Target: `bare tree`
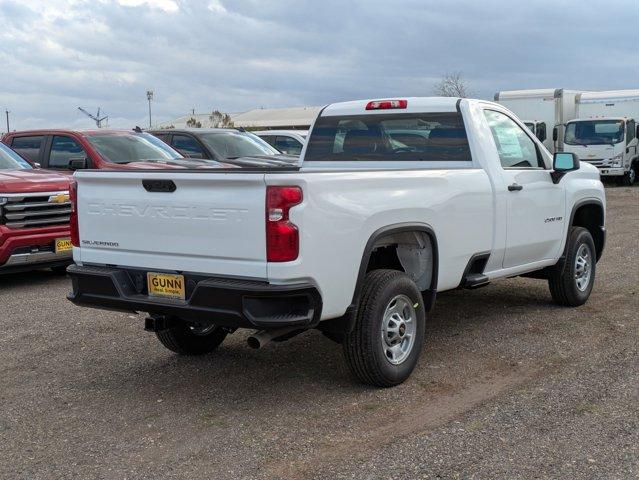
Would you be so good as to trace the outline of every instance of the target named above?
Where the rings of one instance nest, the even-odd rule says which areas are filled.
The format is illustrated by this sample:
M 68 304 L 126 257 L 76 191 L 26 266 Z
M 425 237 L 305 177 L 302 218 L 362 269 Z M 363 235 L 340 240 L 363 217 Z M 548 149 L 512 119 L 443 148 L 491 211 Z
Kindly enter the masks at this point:
M 465 98 L 472 95 L 468 82 L 463 77 L 462 72 L 451 72 L 447 73 L 443 76 L 441 81 L 436 84 L 433 89 L 435 95 L 445 97 L 458 97 Z
M 199 121 L 194 117 L 190 117 L 186 122 L 186 126 L 192 128 L 201 128 L 202 126 L 201 122 Z
M 211 124 L 213 128 L 227 128 L 235 126 L 230 115 L 219 111 L 220 110 L 214 110 L 209 117 Z

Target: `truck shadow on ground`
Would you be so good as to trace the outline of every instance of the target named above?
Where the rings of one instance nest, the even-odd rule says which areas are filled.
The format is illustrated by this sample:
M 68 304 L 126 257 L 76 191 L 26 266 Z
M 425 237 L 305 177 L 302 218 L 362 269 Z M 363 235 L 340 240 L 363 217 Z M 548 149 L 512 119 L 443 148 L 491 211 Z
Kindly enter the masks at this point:
M 286 342 L 270 344 L 262 350 L 250 350 L 245 342 L 248 332 L 239 332 L 230 336 L 218 351 L 202 357 L 180 357 L 165 350 L 150 337 L 143 353 L 122 363 L 120 369 L 111 370 L 108 376 L 96 375 L 99 389 L 127 389 L 153 398 L 159 394 L 178 402 L 196 398 L 207 398 L 226 403 L 238 398 L 259 398 L 261 403 L 272 401 L 275 406 L 283 396 L 290 400 L 313 391 L 333 394 L 337 396 L 374 390 L 358 384 L 352 379 L 343 360 L 341 347 L 316 331 L 310 331 Z M 446 369 L 446 360 L 451 352 L 460 348 L 460 337 L 466 346 L 472 344 L 474 336 L 500 332 L 505 324 L 511 324 L 520 316 L 533 314 L 533 320 L 546 318 L 550 315 L 561 315 L 562 309 L 553 304 L 544 282 L 534 282 L 518 279 L 486 287 L 478 291 L 452 291 L 440 295 L 435 309 L 427 321 L 427 339 L 418 370 L 428 362 L 442 364 Z
M 0 275 L 0 289 L 31 287 L 45 286 L 46 285 L 53 281 L 67 281 L 71 285 L 69 278 L 65 276 L 47 269 L 43 269 L 41 270 L 37 270 L 15 273 L 9 273 Z

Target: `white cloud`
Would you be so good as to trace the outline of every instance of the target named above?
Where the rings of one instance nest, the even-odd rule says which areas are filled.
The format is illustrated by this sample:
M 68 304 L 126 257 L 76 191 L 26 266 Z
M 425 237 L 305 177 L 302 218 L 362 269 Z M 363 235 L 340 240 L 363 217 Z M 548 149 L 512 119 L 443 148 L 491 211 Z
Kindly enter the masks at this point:
M 148 6 L 152 8 L 157 8 L 165 11 L 166 12 L 174 12 L 179 9 L 178 5 L 175 1 L 171 0 L 116 0 L 120 5 L 136 7 L 141 6 Z

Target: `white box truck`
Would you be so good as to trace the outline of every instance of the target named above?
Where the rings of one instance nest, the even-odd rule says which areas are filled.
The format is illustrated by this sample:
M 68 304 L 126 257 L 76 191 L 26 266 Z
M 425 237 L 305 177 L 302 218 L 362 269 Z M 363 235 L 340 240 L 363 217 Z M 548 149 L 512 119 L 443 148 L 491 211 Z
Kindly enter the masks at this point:
M 563 140 L 563 125 L 569 120 L 576 118 L 575 98 L 582 91 L 559 89 L 538 89 L 503 91 L 497 92 L 494 97 L 495 101 L 503 105 L 514 113 L 526 124 L 551 152 L 560 151 Z
M 632 185 L 636 180 L 639 169 L 639 159 L 636 121 L 639 117 L 639 90 L 618 90 L 620 91 L 584 92 L 576 96 L 576 118 L 566 123 L 563 151 L 574 153 L 583 161 L 598 167 L 602 177 L 614 177 L 626 185 Z

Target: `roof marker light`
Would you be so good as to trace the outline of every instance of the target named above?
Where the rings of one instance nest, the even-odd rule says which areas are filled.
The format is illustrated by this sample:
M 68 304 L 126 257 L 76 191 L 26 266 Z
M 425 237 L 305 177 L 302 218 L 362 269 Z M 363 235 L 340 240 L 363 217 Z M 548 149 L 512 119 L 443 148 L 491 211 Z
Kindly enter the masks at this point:
M 396 109 L 403 109 L 407 108 L 407 100 L 401 99 L 395 99 L 391 100 L 380 100 L 372 101 L 368 102 L 366 106 L 366 110 L 373 110 Z

